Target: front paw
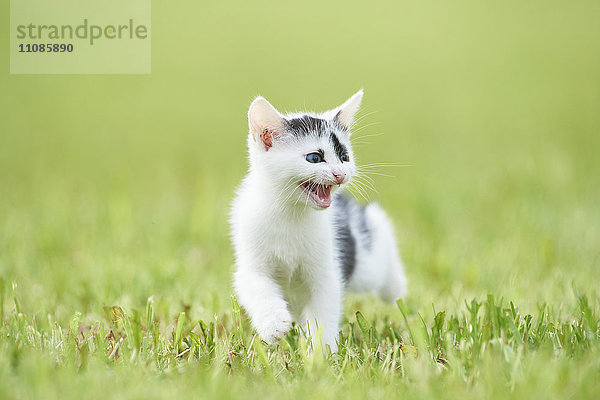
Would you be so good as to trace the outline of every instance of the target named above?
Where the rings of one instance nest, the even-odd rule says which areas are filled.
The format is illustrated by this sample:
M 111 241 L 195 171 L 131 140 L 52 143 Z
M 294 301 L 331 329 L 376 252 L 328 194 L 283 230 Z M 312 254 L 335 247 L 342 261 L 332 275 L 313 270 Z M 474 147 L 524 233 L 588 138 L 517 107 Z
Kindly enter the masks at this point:
M 286 335 L 291 328 L 292 318 L 290 314 L 287 310 L 277 310 L 262 319 L 258 324 L 257 320 L 256 329 L 258 334 L 261 339 L 269 344 L 273 344 Z

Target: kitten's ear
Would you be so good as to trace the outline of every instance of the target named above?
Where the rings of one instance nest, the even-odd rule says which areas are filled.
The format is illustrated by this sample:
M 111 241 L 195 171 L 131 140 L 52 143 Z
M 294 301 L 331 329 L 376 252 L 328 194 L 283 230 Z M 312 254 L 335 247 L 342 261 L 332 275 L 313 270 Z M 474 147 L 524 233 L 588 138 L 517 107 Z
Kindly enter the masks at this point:
M 262 143 L 266 152 L 272 147 L 273 140 L 282 135 L 284 131 L 284 120 L 280 113 L 264 98 L 259 96 L 251 103 L 248 114 L 249 127 L 255 141 Z
M 362 100 L 363 94 L 363 90 L 361 89 L 347 100 L 345 103 L 338 107 L 338 111 L 335 117 L 335 120 L 346 129 L 349 129 L 354 119 L 354 117 L 360 106 Z

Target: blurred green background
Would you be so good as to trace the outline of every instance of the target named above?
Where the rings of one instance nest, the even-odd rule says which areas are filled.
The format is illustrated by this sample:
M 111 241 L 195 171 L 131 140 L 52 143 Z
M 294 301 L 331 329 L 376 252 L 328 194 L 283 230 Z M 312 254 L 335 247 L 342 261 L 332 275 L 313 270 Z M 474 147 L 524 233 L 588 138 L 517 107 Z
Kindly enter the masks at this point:
M 77 310 L 92 319 L 101 314 L 103 304 L 143 308 L 149 295 L 164 300 L 165 313 L 177 313 L 182 306 L 190 306 L 192 318 L 207 318 L 230 307 L 232 255 L 226 214 L 235 189 L 246 170 L 247 106 L 260 93 L 281 110 L 326 110 L 339 104 L 361 87 L 366 90 L 356 151 L 361 162 L 389 162 L 411 166 L 380 169 L 393 177 L 373 176 L 377 190 L 369 197 L 382 203 L 394 221 L 410 281 L 408 303 L 415 307 L 456 307 L 466 298 L 491 293 L 512 299 L 527 310 L 544 300 L 560 308 L 565 297 L 572 297 L 572 286 L 595 297 L 600 276 L 600 7 L 599 1 L 522 1 L 488 2 L 462 0 L 451 2 L 420 1 L 252 2 L 153 2 L 152 9 L 152 73 L 148 75 L 109 75 L 21 76 L 8 74 L 8 2 L 2 2 L 1 60 L 5 71 L 0 77 L 0 274 L 6 282 L 17 281 L 23 310 L 65 321 Z

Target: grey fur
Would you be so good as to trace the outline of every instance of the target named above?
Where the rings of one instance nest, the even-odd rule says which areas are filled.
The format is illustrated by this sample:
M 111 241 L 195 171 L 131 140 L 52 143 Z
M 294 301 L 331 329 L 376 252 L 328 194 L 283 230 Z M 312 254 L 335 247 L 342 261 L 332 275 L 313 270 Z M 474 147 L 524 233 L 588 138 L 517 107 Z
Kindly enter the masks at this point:
M 345 282 L 349 281 L 355 269 L 356 261 L 357 246 L 361 246 L 369 250 L 372 244 L 372 233 L 366 217 L 366 207 L 359 205 L 356 201 L 345 194 L 337 194 L 333 203 L 335 234 L 336 247 L 338 251 L 338 257 L 341 262 L 342 274 Z
M 301 117 L 285 120 L 286 128 L 292 133 L 298 136 L 306 136 L 312 134 L 323 135 L 327 130 L 328 121 L 318 118 L 307 115 L 304 115 Z

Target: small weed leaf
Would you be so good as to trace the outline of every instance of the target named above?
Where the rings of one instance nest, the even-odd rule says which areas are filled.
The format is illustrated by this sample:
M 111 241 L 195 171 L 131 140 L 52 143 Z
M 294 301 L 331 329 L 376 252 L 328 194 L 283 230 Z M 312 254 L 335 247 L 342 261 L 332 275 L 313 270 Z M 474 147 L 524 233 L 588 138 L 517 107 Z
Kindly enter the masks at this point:
M 15 307 L 17 314 L 21 313 L 21 307 L 16 293 L 17 289 L 17 283 L 13 281 L 12 285 L 13 299 Z
M 149 297 L 147 301 L 146 310 L 146 330 L 148 331 L 152 331 L 152 327 L 154 323 L 154 302 L 153 297 Z
M 398 299 L 396 302 L 397 306 L 401 313 L 406 326 L 410 336 L 413 346 L 415 343 L 415 338 L 411 329 L 410 325 L 408 321 L 406 307 L 402 299 Z
M 173 345 L 174 349 L 178 349 L 181 342 L 182 341 L 184 325 L 186 321 L 186 317 L 185 312 L 180 312 L 177 322 L 176 329 L 174 337 L 174 341 Z
M 364 317 L 358 310 L 355 315 L 356 315 L 356 317 L 357 323 L 361 331 L 366 334 L 370 331 L 370 326 L 368 322 Z

